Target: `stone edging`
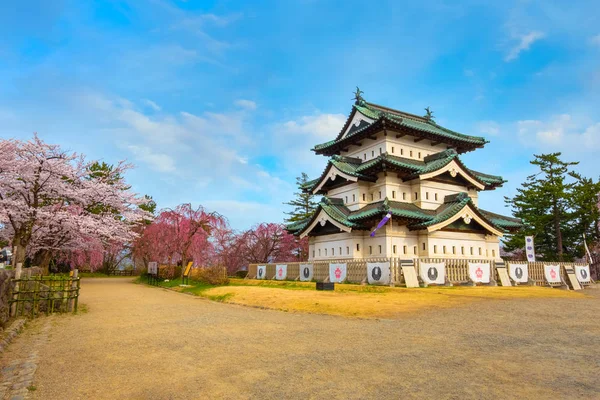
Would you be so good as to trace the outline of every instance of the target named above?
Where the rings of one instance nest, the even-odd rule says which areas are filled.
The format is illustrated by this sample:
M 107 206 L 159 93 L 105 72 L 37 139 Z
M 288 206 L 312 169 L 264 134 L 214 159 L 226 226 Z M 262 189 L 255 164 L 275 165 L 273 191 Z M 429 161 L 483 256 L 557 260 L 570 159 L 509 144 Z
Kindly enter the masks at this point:
M 5 330 L 3 337 L 0 340 L 0 354 L 3 353 L 6 348 L 10 343 L 18 334 L 23 328 L 26 322 L 26 319 L 19 319 L 14 321 L 9 328 Z

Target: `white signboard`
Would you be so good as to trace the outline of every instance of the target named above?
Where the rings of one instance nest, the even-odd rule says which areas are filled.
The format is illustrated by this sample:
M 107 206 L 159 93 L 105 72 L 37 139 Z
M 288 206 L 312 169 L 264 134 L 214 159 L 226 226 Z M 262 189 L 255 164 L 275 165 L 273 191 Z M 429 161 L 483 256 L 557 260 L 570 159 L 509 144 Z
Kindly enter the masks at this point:
M 535 254 L 534 241 L 533 236 L 526 236 L 525 239 L 525 247 L 527 259 L 528 262 L 535 262 Z
M 587 266 L 574 266 L 576 275 L 578 281 L 584 283 L 589 282 L 591 281 L 590 276 L 590 272 L 589 265 L 585 265 Z
M 426 284 L 445 284 L 445 263 L 420 263 L 419 268 L 421 277 Z
M 299 268 L 300 280 L 301 281 L 312 281 L 313 277 L 313 264 L 300 264 Z
M 383 284 L 387 285 L 390 281 L 390 262 L 367 262 L 368 284 Z
M 157 262 L 149 262 L 148 265 L 148 274 L 152 275 L 156 275 L 158 272 L 158 266 Z
M 346 280 L 347 272 L 347 263 L 329 263 L 329 276 L 330 282 L 340 283 Z
M 544 272 L 547 282 L 552 283 L 561 283 L 560 269 L 560 265 L 545 265 L 544 268 Z
M 468 263 L 469 273 L 470 278 L 473 282 L 484 283 L 490 283 L 490 263 Z
M 287 265 L 278 265 L 280 264 L 276 265 L 276 280 L 285 280 L 287 277 Z
M 528 264 L 519 264 L 509 263 L 509 275 L 511 279 L 516 282 L 521 283 L 528 283 Z
M 257 268 L 257 279 L 266 279 L 266 266 L 264 265 L 259 265 Z

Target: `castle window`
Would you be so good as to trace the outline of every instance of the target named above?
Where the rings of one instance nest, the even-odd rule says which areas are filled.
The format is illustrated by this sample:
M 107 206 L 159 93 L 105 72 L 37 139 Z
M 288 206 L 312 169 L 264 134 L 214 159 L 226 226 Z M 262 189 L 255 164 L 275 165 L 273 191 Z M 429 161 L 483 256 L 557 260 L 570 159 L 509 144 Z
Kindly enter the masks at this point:
M 495 250 L 492 250 L 492 257 L 495 257 Z
M 374 151 L 372 151 L 372 157 L 374 157 Z
M 446 254 L 446 247 L 444 244 L 443 249 L 443 254 Z
M 456 247 L 454 246 L 452 246 L 452 253 L 455 254 L 456 254 Z
M 367 156 L 365 152 L 364 155 L 364 160 L 366 160 Z
M 393 245 L 393 253 L 396 254 L 397 250 L 397 246 L 395 245 Z
M 473 249 L 473 247 L 470 247 L 470 255 L 473 255 L 474 254 Z
M 438 201 L 438 194 L 436 193 L 435 192 L 434 197 L 435 201 Z
M 429 193 L 428 192 L 424 193 L 426 194 L 426 200 L 430 199 L 429 198 Z
M 356 200 L 356 196 L 354 193 L 352 196 L 353 200 L 351 201 L 355 202 Z
M 318 249 L 319 256 L 321 256 L 321 249 Z
M 383 198 L 382 197 L 382 193 L 383 192 L 379 191 L 379 199 Z
M 391 152 L 394 153 L 394 148 L 392 145 L 391 150 Z
M 314 259 L 315 255 L 315 250 L 313 250 L 312 252 L 312 256 Z
M 409 153 L 410 157 L 413 157 L 413 152 L 412 149 Z
M 403 254 L 407 254 L 407 247 L 405 244 L 403 247 Z
M 482 254 L 482 249 L 483 248 L 479 247 L 479 253 L 480 257 Z
M 370 194 L 371 200 L 372 202 L 374 199 L 374 194 L 372 193 Z
M 418 153 L 418 157 L 420 160 L 421 156 L 421 152 Z
M 400 155 L 403 155 L 403 150 L 401 147 L 400 151 Z
M 423 242 L 422 245 L 422 250 L 426 250 L 426 243 Z
M 360 251 L 360 245 L 358 242 L 356 245 L 356 250 L 359 251 Z
M 347 246 L 346 249 L 346 254 L 349 255 L 349 246 Z
M 363 201 L 366 201 L 366 195 L 364 192 L 363 194 L 362 198 L 363 196 Z
M 418 200 L 418 192 L 415 192 L 415 201 Z
M 369 246 L 369 253 L 371 256 L 372 252 L 372 246 Z
M 348 202 L 348 198 L 349 197 L 345 196 L 345 201 L 346 205 Z
M 464 247 L 465 246 L 461 246 L 461 254 L 464 255 L 465 254 Z
M 433 250 L 434 254 L 437 254 L 437 245 L 432 246 L 435 248 Z
M 381 245 L 377 246 L 379 247 L 379 254 L 383 253 L 382 252 L 382 246 Z
M 417 255 L 417 246 L 413 246 L 413 249 L 414 255 Z
M 392 191 L 392 198 L 395 199 L 396 197 L 396 192 L 394 191 Z
M 402 194 L 402 199 L 405 200 L 406 200 L 406 194 L 404 191 Z
M 336 255 L 335 254 L 334 248 L 330 249 L 332 250 L 331 253 L 332 256 Z
M 339 255 L 342 255 L 342 247 L 339 247 Z
M 489 257 L 489 251 L 490 250 L 486 249 L 486 257 Z
M 382 153 L 382 149 L 380 146 L 379 150 L 379 154 L 382 154 L 383 152 Z

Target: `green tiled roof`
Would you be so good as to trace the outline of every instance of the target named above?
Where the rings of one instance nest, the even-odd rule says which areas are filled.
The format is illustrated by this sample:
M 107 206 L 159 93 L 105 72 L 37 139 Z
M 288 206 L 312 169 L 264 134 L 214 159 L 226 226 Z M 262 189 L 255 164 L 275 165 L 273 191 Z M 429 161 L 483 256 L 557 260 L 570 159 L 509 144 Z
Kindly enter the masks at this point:
M 471 148 L 480 147 L 489 142 L 482 137 L 462 134 L 443 127 L 439 125 L 432 120 L 412 114 L 362 101 L 360 104 L 353 105 L 353 111 L 335 140 L 315 145 L 313 150 L 317 152 L 328 148 L 340 142 L 356 136 L 377 122 L 387 120 L 400 127 L 404 127 L 416 131 L 424 132 L 437 137 L 440 141 L 449 140 L 453 143 L 457 142 Z M 355 129 L 345 137 L 342 137 L 349 123 L 351 117 L 355 111 L 359 112 L 369 118 L 376 121 L 359 129 Z
M 435 210 L 424 210 L 411 203 L 391 201 L 389 199 L 369 204 L 359 210 L 351 211 L 344 205 L 342 199 L 322 197 L 314 216 L 304 221 L 288 225 L 287 230 L 292 233 L 299 234 L 314 220 L 321 210 L 337 222 L 351 228 L 361 230 L 368 230 L 369 228 L 361 223 L 364 221 L 382 217 L 389 212 L 394 216 L 415 221 L 407 226 L 411 230 L 420 230 L 443 222 L 451 218 L 468 205 L 485 220 L 500 231 L 513 231 L 522 227 L 522 223 L 519 219 L 508 217 L 477 209 L 470 198 L 465 192 L 444 197 L 444 203 Z
M 454 159 L 469 173 L 476 179 L 486 186 L 486 189 L 492 189 L 503 184 L 505 182 L 502 177 L 485 174 L 468 169 L 460 160 L 456 151 L 452 149 L 450 149 L 425 157 L 423 161 L 396 156 L 385 153 L 375 158 L 365 162 L 357 158 L 353 158 L 335 155 L 331 157 L 328 164 L 320 178 L 310 181 L 301 188 L 310 192 L 327 174 L 331 165 L 333 165 L 341 171 L 349 175 L 356 177 L 361 180 L 375 181 L 376 177 L 369 170 L 384 163 L 408 171 L 410 175 L 406 179 L 413 179 L 422 174 L 432 172 L 444 167 Z

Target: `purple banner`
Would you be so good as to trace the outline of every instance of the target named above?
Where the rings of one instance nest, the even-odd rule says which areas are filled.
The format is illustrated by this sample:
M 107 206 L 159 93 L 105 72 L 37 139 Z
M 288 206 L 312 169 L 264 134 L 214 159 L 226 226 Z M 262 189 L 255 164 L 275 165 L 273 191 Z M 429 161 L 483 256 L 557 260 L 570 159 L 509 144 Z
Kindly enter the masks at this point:
M 384 226 L 391 218 L 392 217 L 391 213 L 388 213 L 381 221 L 377 226 L 372 232 L 369 236 L 374 237 L 377 230 Z

